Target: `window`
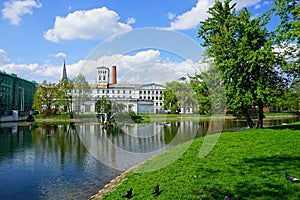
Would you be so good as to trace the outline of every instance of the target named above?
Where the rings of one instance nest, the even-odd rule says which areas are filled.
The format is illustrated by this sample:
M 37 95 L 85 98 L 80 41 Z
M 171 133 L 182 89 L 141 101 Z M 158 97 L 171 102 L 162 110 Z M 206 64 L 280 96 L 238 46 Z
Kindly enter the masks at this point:
M 150 91 L 148 91 L 148 94 L 150 94 Z
M 86 105 L 85 108 L 85 112 L 91 112 L 91 106 L 90 105 Z
M 125 90 L 123 90 L 123 94 L 125 94 Z
M 142 94 L 142 91 L 138 92 L 141 94 Z

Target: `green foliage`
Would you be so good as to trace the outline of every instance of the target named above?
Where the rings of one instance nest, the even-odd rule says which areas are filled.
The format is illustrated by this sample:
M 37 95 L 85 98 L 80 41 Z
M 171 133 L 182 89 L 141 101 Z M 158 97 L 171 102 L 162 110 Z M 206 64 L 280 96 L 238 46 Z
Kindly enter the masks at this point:
M 281 50 L 284 50 L 283 53 L 287 61 L 285 70 L 289 76 L 288 80 L 291 82 L 299 81 L 300 75 L 299 77 L 300 67 L 300 6 L 299 1 L 295 0 L 274 0 L 275 5 L 273 9 L 276 15 L 280 17 L 280 23 L 277 27 L 276 32 L 276 37 L 274 37 L 276 43 Z
M 37 85 L 36 92 L 34 95 L 33 109 L 37 110 L 42 111 L 46 109 L 51 109 L 52 106 L 55 106 L 55 101 L 58 89 L 57 84 L 53 83 L 47 83 L 47 81 L 43 81 L 42 83 Z
M 73 87 L 72 100 L 75 107 L 75 108 L 80 106 L 81 105 L 85 103 L 85 102 L 90 100 L 90 95 L 89 97 L 90 91 L 90 87 L 84 76 L 85 75 L 79 74 L 78 76 L 71 80 L 71 82 Z M 76 112 L 79 112 L 81 110 L 76 110 Z
M 282 81 L 278 74 L 278 70 L 275 70 L 274 66 L 281 61 L 273 52 L 273 48 L 269 34 L 265 26 L 267 20 L 260 17 L 256 18 L 252 18 L 250 13 L 247 9 L 243 9 L 237 14 L 235 10 L 235 4 L 231 4 L 231 0 L 225 0 L 223 4 L 221 1 L 216 1 L 215 5 L 209 9 L 208 13 L 211 15 L 208 19 L 201 23 L 198 35 L 205 40 L 201 45 L 207 48 L 207 55 L 212 58 L 217 68 L 221 75 L 226 88 L 227 104 L 228 109 L 236 113 L 240 112 L 244 114 L 250 127 L 255 126 L 248 113 L 248 108 L 254 106 L 258 106 L 259 116 L 257 127 L 262 127 L 263 113 L 263 106 L 267 103 L 269 91 L 275 89 Z
M 225 109 L 226 101 L 224 86 L 222 82 L 222 78 L 218 72 L 217 68 L 215 66 L 212 62 L 208 62 L 208 69 L 200 74 L 190 77 L 191 79 L 190 84 L 193 89 L 196 93 L 198 104 L 199 112 L 202 114 L 223 113 Z
M 156 171 L 148 172 L 143 172 L 172 159 L 176 155 L 182 152 L 190 142 L 179 145 L 149 160 L 135 171 L 133 171 L 127 174 L 124 182 L 109 194 L 104 197 L 104 199 L 121 199 L 121 195 L 130 188 L 133 188 L 133 195 L 132 199 L 218 199 L 224 199 L 225 195 L 230 194 L 236 199 L 300 199 L 300 185 L 289 182 L 285 179 L 284 173 L 287 172 L 297 177 L 300 176 L 298 169 L 300 162 L 299 149 L 297 148 L 300 144 L 300 123 L 291 125 L 281 126 L 270 129 L 252 129 L 244 131 L 224 133 L 219 138 L 218 142 L 211 152 L 203 159 L 199 159 L 199 152 L 200 148 L 203 143 L 203 138 L 195 139 L 189 148 L 182 156 L 166 167 Z M 161 193 L 157 196 L 152 196 L 151 191 L 156 184 L 160 185 Z M 135 173 L 140 171 L 145 173 Z
M 103 97 L 99 100 L 97 100 L 95 104 L 96 108 L 96 112 L 99 113 L 106 113 L 107 115 L 108 120 L 110 118 L 112 113 L 111 114 L 112 108 L 112 102 L 111 100 L 107 100 L 105 96 L 101 96 Z
M 163 108 L 172 112 L 180 112 L 182 107 L 184 109 L 195 108 L 197 104 L 197 99 L 194 92 L 189 83 L 183 83 L 174 81 L 166 84 L 166 88 L 162 93 L 162 97 L 164 100 L 163 104 Z

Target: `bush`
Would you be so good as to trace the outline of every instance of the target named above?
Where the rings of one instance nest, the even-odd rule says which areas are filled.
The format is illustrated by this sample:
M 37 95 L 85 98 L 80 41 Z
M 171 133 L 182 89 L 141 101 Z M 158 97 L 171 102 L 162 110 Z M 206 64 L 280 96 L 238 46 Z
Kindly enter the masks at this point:
M 44 111 L 41 113 L 43 116 L 48 116 L 55 115 L 57 113 L 58 109 L 48 109 Z

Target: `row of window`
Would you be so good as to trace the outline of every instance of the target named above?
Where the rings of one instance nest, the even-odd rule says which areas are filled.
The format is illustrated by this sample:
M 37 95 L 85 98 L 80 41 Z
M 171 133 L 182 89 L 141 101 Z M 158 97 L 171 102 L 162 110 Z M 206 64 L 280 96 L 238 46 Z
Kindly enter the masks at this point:
M 155 94 L 162 94 L 162 91 L 156 91 L 152 90 L 152 93 L 149 89 L 148 91 L 145 90 L 143 91 L 138 92 L 141 94 L 152 94 L 150 93 Z
M 98 74 L 107 74 L 109 72 L 106 70 L 98 70 Z
M 97 90 L 98 95 L 100 93 L 105 94 L 105 93 L 107 94 L 112 93 L 113 95 L 116 91 L 117 94 L 126 94 L 126 90 Z M 147 90 L 149 91 L 143 90 L 145 91 L 140 91 L 139 94 L 162 94 L 162 91 L 153 91 Z M 131 94 L 132 92 L 132 90 L 128 90 L 130 91 L 127 93 Z
M 101 80 L 106 81 L 106 76 L 103 76 L 103 77 L 102 76 L 99 76 L 99 79 L 101 81 Z M 102 77 L 102 78 L 101 77 Z
M 158 96 L 154 97 L 155 96 L 149 97 L 151 96 L 141 96 L 138 98 L 142 99 L 155 100 L 160 100 Z
M 110 93 L 115 94 L 115 91 L 116 91 L 117 94 L 122 94 L 120 93 L 125 94 L 126 94 L 126 90 L 103 90 L 101 91 L 102 90 L 97 90 L 97 92 L 98 94 L 102 92 L 102 94 L 106 94 L 104 93 L 109 94 Z M 131 92 L 133 91 L 129 90 L 129 94 L 133 93 Z

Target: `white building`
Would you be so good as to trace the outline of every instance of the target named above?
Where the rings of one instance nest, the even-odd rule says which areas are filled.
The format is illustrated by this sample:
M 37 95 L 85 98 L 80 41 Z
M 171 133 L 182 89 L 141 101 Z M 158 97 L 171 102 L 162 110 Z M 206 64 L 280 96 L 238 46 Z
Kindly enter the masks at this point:
M 75 98 L 73 105 L 73 111 L 77 112 L 92 113 L 96 112 L 95 106 L 95 102 L 100 99 L 104 96 L 109 100 L 113 100 L 113 103 L 123 104 L 125 108 L 124 111 L 129 111 L 131 110 L 139 114 L 151 114 L 158 113 L 163 110 L 163 100 L 161 97 L 162 92 L 167 88 L 162 85 L 153 83 L 149 84 L 117 84 L 117 71 L 116 66 L 112 66 L 112 73 L 111 84 L 110 81 L 110 68 L 102 66 L 101 67 L 97 67 L 97 71 L 95 84 L 91 84 L 88 92 L 89 100 L 82 102 L 76 104 Z M 76 97 L 76 89 L 72 96 Z

